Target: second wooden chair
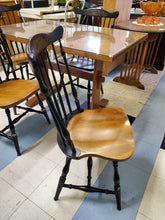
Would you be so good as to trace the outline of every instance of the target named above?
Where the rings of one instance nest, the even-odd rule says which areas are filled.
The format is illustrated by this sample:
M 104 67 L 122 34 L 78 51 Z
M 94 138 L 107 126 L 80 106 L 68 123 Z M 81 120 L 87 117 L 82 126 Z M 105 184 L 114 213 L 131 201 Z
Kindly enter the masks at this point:
M 87 105 L 88 109 L 90 108 L 90 104 L 91 90 L 92 90 L 91 85 L 91 81 L 93 81 L 94 63 L 96 62 L 92 59 L 91 59 L 84 57 L 76 56 L 72 56 L 67 59 L 68 64 L 70 68 L 71 75 L 77 76 L 76 75 L 76 71 L 78 78 L 74 81 L 78 81 L 74 84 L 80 88 L 87 89 Z M 112 28 L 113 28 L 115 24 L 115 20 L 116 20 L 119 14 L 119 11 L 111 12 L 98 8 L 94 8 L 86 9 L 83 10 L 76 7 L 74 7 L 73 10 L 75 14 L 77 23 L 83 24 L 101 27 Z M 87 86 L 86 86 L 79 84 L 79 77 L 88 81 Z M 103 88 L 102 91 L 103 93 Z
M 35 74 L 40 86 L 40 88 L 45 97 L 55 123 L 58 133 L 57 138 L 59 147 L 66 157 L 66 161 L 61 174 L 54 199 L 58 200 L 60 194 L 63 187 L 64 187 L 82 190 L 86 192 L 97 192 L 109 194 L 113 194 L 116 196 L 117 210 L 121 209 L 121 193 L 119 176 L 118 171 L 118 162 L 124 161 L 130 158 L 134 150 L 134 142 L 132 130 L 130 123 L 126 114 L 122 109 L 115 107 L 104 108 L 88 110 L 83 111 L 81 108 L 75 87 L 73 83 L 66 57 L 61 41 L 63 34 L 63 27 L 59 25 L 53 32 L 46 34 L 37 34 L 31 38 L 27 46 L 27 52 Z M 112 161 L 114 169 L 114 190 L 105 189 L 94 187 L 93 188 L 91 180 L 92 168 L 92 157 L 97 157 Z M 85 157 L 87 158 L 87 165 L 88 169 L 87 174 L 87 185 L 74 185 L 66 183 L 66 178 L 70 168 L 70 164 L 72 160 L 76 161 L 78 166 L 80 167 L 79 160 Z M 70 84 L 70 88 L 66 88 L 63 78 L 55 45 L 55 41 L 60 48 L 61 56 L 63 57 Z M 52 55 L 58 67 L 58 71 L 54 71 L 50 55 L 50 50 L 52 50 Z M 60 76 L 62 85 L 60 90 L 57 81 Z M 56 93 L 54 93 L 54 87 L 56 87 Z

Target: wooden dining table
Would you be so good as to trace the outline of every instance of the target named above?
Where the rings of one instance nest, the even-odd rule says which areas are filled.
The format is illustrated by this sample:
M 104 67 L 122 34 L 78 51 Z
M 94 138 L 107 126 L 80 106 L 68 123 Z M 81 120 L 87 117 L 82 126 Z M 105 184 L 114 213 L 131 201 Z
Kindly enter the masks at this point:
M 55 6 L 44 7 L 36 8 L 22 8 L 20 11 L 21 16 L 24 18 L 31 20 L 33 19 L 33 20 L 50 19 L 58 19 L 59 16 L 57 15 L 63 15 L 63 19 L 65 19 L 65 6 L 58 7 L 60 6 L 57 5 Z
M 93 108 L 98 108 L 101 106 L 105 106 L 108 100 L 100 100 L 100 95 L 101 83 L 104 81 L 105 73 L 103 75 L 103 66 L 104 62 L 109 62 L 111 63 L 120 56 L 122 56 L 131 49 L 140 44 L 147 39 L 147 34 L 138 32 L 104 28 L 100 27 L 63 22 L 46 20 L 40 20 L 38 21 L 28 22 L 20 24 L 7 25 L 1 27 L 6 39 L 7 39 L 24 43 L 27 43 L 30 38 L 34 35 L 38 33 L 48 33 L 54 30 L 58 25 L 62 25 L 64 29 L 64 34 L 62 39 L 62 43 L 67 54 L 68 53 L 95 59 L 95 63 L 93 79 L 92 101 L 91 106 Z

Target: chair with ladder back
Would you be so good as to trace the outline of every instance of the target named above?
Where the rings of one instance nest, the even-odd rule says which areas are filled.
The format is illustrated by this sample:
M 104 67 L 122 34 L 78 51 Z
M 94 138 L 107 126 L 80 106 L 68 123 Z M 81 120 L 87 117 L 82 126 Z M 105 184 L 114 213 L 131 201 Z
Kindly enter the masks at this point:
M 58 145 L 66 157 L 66 162 L 61 174 L 54 199 L 58 200 L 62 188 L 64 187 L 82 190 L 86 192 L 98 192 L 102 193 L 113 194 L 116 196 L 117 208 L 119 211 L 121 208 L 120 181 L 118 171 L 118 162 L 124 161 L 130 158 L 134 150 L 134 142 L 132 130 L 130 123 L 126 114 L 123 110 L 117 107 L 111 107 L 96 109 L 83 110 L 80 105 L 76 90 L 71 76 L 70 69 L 67 63 L 66 54 L 61 42 L 63 34 L 63 26 L 58 26 L 53 32 L 45 34 L 46 33 L 37 34 L 30 39 L 27 45 L 27 53 L 34 73 L 39 83 L 41 91 L 44 95 L 55 123 L 57 130 L 57 135 Z M 102 189 L 91 186 L 92 157 L 97 157 L 112 161 L 114 169 L 114 190 Z M 78 165 L 80 159 L 88 157 L 87 164 L 88 170 L 87 185 L 75 185 L 64 183 L 67 182 L 66 178 L 69 171 L 71 161 L 75 159 Z M 55 43 L 59 45 L 61 54 L 64 60 L 70 84 L 66 85 L 63 80 L 63 75 L 59 61 L 59 51 L 56 51 L 54 44 Z M 54 63 L 55 61 L 58 67 L 58 71 L 54 71 Z M 61 85 L 59 85 L 57 80 L 60 76 Z M 52 50 L 53 57 L 50 57 L 50 50 Z M 54 93 L 54 86 L 56 89 L 56 93 Z
M 1 29 L 0 45 L 1 49 L 0 50 L 0 57 L 3 68 L 7 77 L 11 72 L 15 74 L 16 71 L 20 71 L 22 78 L 33 78 L 29 72 L 28 62 L 28 58 L 25 49 L 25 45 L 11 40 L 5 40 L 2 30 Z M 23 22 L 22 18 L 20 14 L 21 4 L 16 4 L 18 5 L 10 5 L 12 6 L 4 5 L 0 5 L 0 11 L 1 25 L 5 25 L 21 23 Z M 20 24 L 20 30 L 24 31 Z M 23 71 L 25 68 L 26 76 L 25 75 L 24 71 Z
M 67 58 L 67 61 L 70 68 L 71 75 L 77 76 L 76 75 L 76 73 L 79 77 L 75 79 L 75 85 L 83 89 L 87 89 L 87 106 L 88 110 L 90 108 L 90 104 L 91 90 L 92 90 L 91 85 L 91 81 L 93 81 L 94 63 L 94 59 L 91 59 L 84 57 L 72 55 Z M 79 24 L 83 24 L 101 27 L 113 28 L 115 24 L 115 20 L 116 20 L 119 14 L 119 11 L 111 12 L 98 8 L 91 8 L 82 10 L 82 9 L 75 7 L 74 6 L 73 10 L 75 14 L 76 20 L 75 22 L 81 23 Z M 87 80 L 87 86 L 85 86 L 81 84 L 79 84 L 79 78 L 81 78 Z M 61 66 L 63 62 L 64 61 L 61 61 Z M 103 87 L 102 89 L 102 94 L 103 92 Z

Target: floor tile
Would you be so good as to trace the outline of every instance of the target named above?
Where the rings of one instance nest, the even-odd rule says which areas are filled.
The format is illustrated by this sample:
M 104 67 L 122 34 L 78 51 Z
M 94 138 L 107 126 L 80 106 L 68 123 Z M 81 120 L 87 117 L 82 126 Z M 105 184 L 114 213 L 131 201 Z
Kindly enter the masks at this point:
M 42 181 L 46 178 L 56 165 L 56 164 L 49 160 L 45 158 L 36 152 L 34 151 L 30 151 L 30 150 L 15 159 L 12 164 L 9 165 L 4 169 L 0 172 L 0 177 L 4 179 L 13 186 L 19 191 L 25 195 L 28 196 L 34 191 Z
M 161 143 L 162 140 L 164 135 L 164 131 L 161 126 L 159 128 L 158 123 L 156 126 L 156 124 L 154 125 L 148 121 L 143 120 L 145 119 L 136 118 L 136 119 L 132 126 L 133 130 L 134 138 L 135 140 L 139 140 L 144 141 L 150 144 L 154 144 L 159 147 L 160 147 Z
M 57 220 L 68 220 L 72 219 L 73 216 L 81 204 L 86 195 L 86 193 L 77 190 L 73 190 L 64 188 L 62 190 L 58 201 L 54 201 L 54 196 L 56 191 L 57 183 L 58 185 L 58 180 L 61 174 L 61 167 L 59 166 L 54 169 L 54 170 L 42 183 L 32 194 L 29 198 L 32 201 L 43 210 Z M 71 173 L 69 173 L 66 183 L 78 184 L 82 185 L 86 184 L 86 181 L 76 176 Z
M 103 218 L 105 220 L 115 220 L 113 219 L 122 220 L 134 220 L 137 212 L 137 206 L 139 207 L 143 193 L 145 189 L 149 175 L 141 170 L 126 162 L 120 162 L 119 165 L 119 170 L 121 189 L 121 204 L 122 208 L 119 212 L 116 207 L 116 200 L 114 195 L 109 195 L 97 193 L 89 193 L 80 207 L 73 218 L 73 220 L 81 220 L 86 219 L 95 220 L 99 220 Z M 96 187 L 101 187 L 111 189 L 113 190 L 114 185 L 113 184 L 113 167 L 111 162 L 109 162 L 99 177 L 94 185 Z
M 165 182 L 165 150 L 161 149 L 160 149 L 155 163 L 152 173 L 153 176 L 158 177 L 161 179 L 163 179 Z
M 0 219 L 3 220 L 7 220 L 9 216 L 15 212 L 15 211 L 23 202 L 26 198 L 5 181 L 0 178 Z
M 54 128 L 50 131 L 43 137 L 33 145 L 33 150 L 39 153 L 45 157 L 46 158 L 56 163 L 60 163 L 60 162 L 65 160 L 65 156 L 64 154 L 59 147 L 57 143 L 57 132 L 56 128 Z
M 132 156 L 128 161 L 128 163 L 133 165 L 140 169 L 141 169 L 146 172 L 150 174 L 152 171 L 157 155 L 159 151 L 159 146 L 142 141 L 141 141 L 140 137 L 139 139 L 135 140 L 135 145 L 134 152 Z
M 135 220 L 152 220 L 152 219 L 146 216 L 145 216 L 139 212 L 138 213 Z
M 156 177 L 154 177 L 153 174 L 150 178 L 145 191 L 139 210 L 142 214 L 152 219 L 153 220 L 164 220 L 165 214 L 165 205 L 164 201 L 165 195 L 165 181 Z
M 37 206 L 35 204 L 28 200 L 26 200 L 18 209 L 8 220 L 51 220 L 52 218 Z

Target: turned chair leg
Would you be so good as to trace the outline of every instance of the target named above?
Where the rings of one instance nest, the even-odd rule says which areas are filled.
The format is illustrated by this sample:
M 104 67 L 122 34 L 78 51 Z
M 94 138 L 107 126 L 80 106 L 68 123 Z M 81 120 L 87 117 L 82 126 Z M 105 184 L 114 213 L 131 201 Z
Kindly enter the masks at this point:
M 30 75 L 27 63 L 25 66 L 26 72 L 26 76 L 28 80 L 30 79 L 29 75 Z
M 88 177 L 87 175 L 88 182 L 88 186 L 91 186 L 91 181 L 92 177 L 91 176 L 92 168 L 93 164 L 92 157 L 88 157 L 87 163 L 88 171 Z
M 118 163 L 117 161 L 113 161 L 114 173 L 114 189 L 116 198 L 117 208 L 119 210 L 121 210 L 121 191 L 120 184 L 120 180 L 118 172 Z
M 101 93 L 104 94 L 103 85 L 101 83 Z
M 9 109 L 5 109 L 5 110 L 8 120 L 11 133 L 11 138 L 14 142 L 18 157 L 20 155 L 21 155 L 19 146 L 18 141 L 17 135 L 15 131 L 15 127 L 13 122 L 11 118 L 10 111 Z
M 67 174 L 68 174 L 70 166 L 71 160 L 72 159 L 67 157 L 66 160 L 65 165 L 63 169 L 62 174 L 60 177 L 57 188 L 56 193 L 54 199 L 56 201 L 57 201 L 59 197 L 59 195 L 65 182 Z
M 22 66 L 20 66 L 21 78 L 24 79 L 25 79 L 24 76 L 23 70 Z
M 89 80 L 88 82 L 87 89 L 88 87 L 87 96 L 87 108 L 90 109 L 90 104 L 91 90 L 91 82 Z

